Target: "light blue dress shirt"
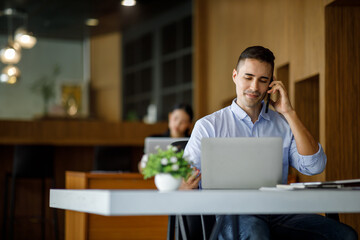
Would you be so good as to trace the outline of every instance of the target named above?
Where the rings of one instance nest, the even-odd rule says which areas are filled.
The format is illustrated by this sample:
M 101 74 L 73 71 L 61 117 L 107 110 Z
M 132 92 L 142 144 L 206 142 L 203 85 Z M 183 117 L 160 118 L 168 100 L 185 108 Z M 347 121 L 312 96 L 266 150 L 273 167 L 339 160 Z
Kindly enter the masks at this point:
M 282 183 L 286 184 L 287 180 L 289 164 L 303 174 L 312 175 L 320 173 L 325 169 L 326 163 L 326 156 L 320 144 L 318 152 L 313 155 L 309 155 L 305 156 L 298 153 L 295 140 L 292 132 L 285 118 L 280 114 L 269 109 L 268 113 L 265 113 L 265 103 L 263 106 L 257 121 L 253 123 L 247 113 L 238 106 L 235 99 L 231 105 L 218 111 L 204 117 L 197 121 L 192 132 L 191 136 L 185 149 L 184 154 L 193 162 L 194 166 L 201 170 L 201 139 L 213 137 L 281 137 L 283 140 L 283 158 Z

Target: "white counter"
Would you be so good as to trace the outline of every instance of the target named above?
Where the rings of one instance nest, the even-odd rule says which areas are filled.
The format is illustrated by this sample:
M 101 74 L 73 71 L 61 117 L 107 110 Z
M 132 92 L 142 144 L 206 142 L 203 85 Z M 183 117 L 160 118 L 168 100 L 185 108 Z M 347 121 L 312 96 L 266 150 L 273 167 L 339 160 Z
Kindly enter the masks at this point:
M 293 213 L 341 213 L 360 212 L 360 190 L 306 190 L 284 191 L 237 190 L 203 190 L 164 192 L 160 192 L 156 190 L 74 190 L 52 189 L 50 192 L 50 207 L 109 216 L 150 215 L 205 214 L 270 214 Z

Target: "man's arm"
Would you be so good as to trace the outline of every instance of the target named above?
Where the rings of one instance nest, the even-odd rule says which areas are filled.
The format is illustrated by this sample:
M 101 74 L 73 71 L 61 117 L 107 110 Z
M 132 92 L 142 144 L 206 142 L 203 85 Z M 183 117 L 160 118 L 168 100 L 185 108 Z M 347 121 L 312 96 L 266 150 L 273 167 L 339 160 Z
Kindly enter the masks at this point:
M 269 94 L 277 92 L 279 93 L 279 99 L 275 102 L 271 102 L 276 111 L 283 115 L 289 124 L 294 136 L 297 147 L 298 153 L 302 155 L 312 155 L 318 152 L 319 148 L 318 144 L 313 137 L 300 120 L 297 115 L 295 111 L 292 107 L 287 93 L 282 82 L 280 81 L 274 81 L 269 85 L 272 89 L 268 91 Z
M 291 111 L 282 115 L 286 118 L 293 133 L 297 146 L 298 153 L 302 155 L 312 155 L 318 152 L 319 148 L 318 144 L 313 137 L 302 123 L 298 117 L 295 111 Z
M 207 121 L 202 119 L 197 121 L 194 127 L 190 138 L 185 148 L 184 155 L 189 158 L 193 165 L 194 171 L 192 175 L 187 180 L 182 182 L 180 189 L 193 189 L 198 188 L 199 184 L 201 180 L 201 139 L 204 137 L 210 137 L 211 133 L 211 129 L 212 129 Z

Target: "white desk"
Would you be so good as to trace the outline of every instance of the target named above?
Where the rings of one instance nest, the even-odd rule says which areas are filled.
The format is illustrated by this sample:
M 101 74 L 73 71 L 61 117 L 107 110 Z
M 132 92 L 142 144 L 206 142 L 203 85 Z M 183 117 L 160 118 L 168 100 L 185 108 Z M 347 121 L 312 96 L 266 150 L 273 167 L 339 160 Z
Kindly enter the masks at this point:
M 240 190 L 203 190 L 164 192 L 159 192 L 155 190 L 68 190 L 52 189 L 50 192 L 50 207 L 109 216 L 152 215 L 171 215 L 212 214 L 275 214 L 298 213 L 318 213 L 322 212 L 331 213 L 350 213 L 360 212 L 360 191 L 342 190 L 312 190 L 278 191 Z

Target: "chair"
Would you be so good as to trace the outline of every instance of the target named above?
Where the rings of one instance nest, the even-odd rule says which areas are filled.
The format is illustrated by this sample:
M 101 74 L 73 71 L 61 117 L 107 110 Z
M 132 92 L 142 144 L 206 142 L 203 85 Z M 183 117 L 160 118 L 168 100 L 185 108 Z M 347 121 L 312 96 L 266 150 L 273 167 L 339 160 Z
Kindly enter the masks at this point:
M 45 239 L 45 201 L 48 191 L 45 190 L 45 181 L 48 177 L 52 180 L 51 187 L 55 187 L 55 180 L 53 164 L 54 160 L 54 146 L 35 146 L 19 145 L 14 148 L 13 168 L 11 174 L 7 173 L 5 177 L 4 211 L 3 222 L 3 240 L 7 239 L 7 224 L 6 224 L 8 217 L 8 184 L 10 177 L 11 179 L 10 208 L 9 225 L 9 239 L 13 239 L 15 214 L 16 188 L 16 181 L 19 179 L 41 179 L 41 190 L 42 188 L 41 197 L 41 229 L 42 239 Z M 53 209 L 53 222 L 55 239 L 59 239 L 57 215 L 56 209 Z M 49 206 L 48 202 L 46 206 Z
M 204 239 L 209 239 L 211 232 L 216 220 L 214 215 L 179 215 L 177 216 L 169 216 L 169 224 L 168 239 L 172 239 L 175 234 L 176 239 L 193 240 Z M 179 151 L 184 150 L 188 141 L 178 141 L 171 143 L 171 145 L 177 147 Z
M 131 148 L 127 147 L 109 146 L 96 146 L 95 149 L 93 166 L 93 170 L 106 171 L 131 171 L 131 157 L 132 155 Z
M 184 150 L 186 146 L 188 141 L 176 141 L 170 144 L 173 146 L 174 146 L 178 148 L 178 151 Z

